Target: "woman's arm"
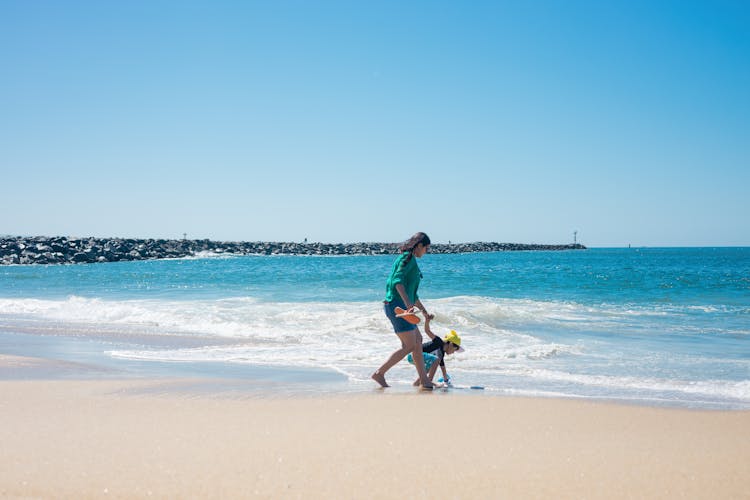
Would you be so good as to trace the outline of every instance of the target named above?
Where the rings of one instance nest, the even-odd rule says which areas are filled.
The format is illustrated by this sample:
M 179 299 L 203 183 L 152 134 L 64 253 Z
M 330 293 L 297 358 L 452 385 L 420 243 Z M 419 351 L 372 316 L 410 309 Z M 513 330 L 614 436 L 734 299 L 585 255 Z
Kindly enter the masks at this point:
M 396 292 L 397 291 L 402 299 L 404 304 L 405 304 L 407 310 L 411 309 L 415 306 L 410 301 L 407 294 L 404 286 L 401 282 L 395 285 Z
M 416 306 L 423 312 L 425 317 L 427 318 L 431 316 L 428 312 L 425 307 L 422 303 L 421 300 L 417 299 L 415 303 Z

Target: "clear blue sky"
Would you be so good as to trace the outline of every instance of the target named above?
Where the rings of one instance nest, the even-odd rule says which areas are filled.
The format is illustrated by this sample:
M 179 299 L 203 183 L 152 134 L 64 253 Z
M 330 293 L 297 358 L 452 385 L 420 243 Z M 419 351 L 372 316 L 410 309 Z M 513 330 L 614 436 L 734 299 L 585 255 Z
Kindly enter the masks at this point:
M 422 229 L 436 241 L 569 242 L 577 229 L 580 241 L 591 246 L 677 246 L 750 245 L 750 3 L 746 1 L 348 1 L 132 1 L 0 1 L 0 234 L 199 238 L 226 240 L 399 241 Z

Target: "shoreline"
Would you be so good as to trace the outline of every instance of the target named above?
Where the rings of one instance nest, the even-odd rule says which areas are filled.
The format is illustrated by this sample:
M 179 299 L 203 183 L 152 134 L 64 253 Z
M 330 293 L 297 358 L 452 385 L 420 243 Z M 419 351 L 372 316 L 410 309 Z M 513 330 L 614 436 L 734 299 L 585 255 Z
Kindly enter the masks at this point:
M 97 263 L 192 257 L 205 253 L 214 254 L 249 255 L 384 255 L 397 253 L 398 243 L 346 243 L 268 242 L 223 242 L 208 240 L 185 240 L 105 238 L 38 237 L 22 237 L 6 236 L 0 238 L 0 265 L 37 264 L 58 264 Z M 481 242 L 431 245 L 431 252 L 438 254 L 453 254 L 483 252 L 585 250 L 585 246 L 578 244 L 532 244 Z
M 84 332 L 66 331 L 19 331 L 0 324 L 0 381 L 35 381 L 156 380 L 171 381 L 186 388 L 193 382 L 197 393 L 204 393 L 208 390 L 244 393 L 256 396 L 266 396 L 310 394 L 353 393 L 344 376 L 332 370 L 319 368 L 202 361 L 158 361 L 121 358 L 107 354 L 112 348 L 137 346 L 146 340 L 152 345 L 177 346 L 222 345 L 220 340 L 177 335 L 148 336 L 106 333 L 93 338 Z
M 158 335 L 97 330 L 95 335 L 88 329 L 53 329 L 0 323 L 0 381 L 36 381 L 157 380 L 170 381 L 185 392 L 193 392 L 197 395 L 229 393 L 264 398 L 310 396 L 327 397 L 364 395 L 380 389 L 369 377 L 352 378 L 332 367 L 320 367 L 219 361 L 157 360 L 113 356 L 110 351 L 143 347 L 146 343 L 153 348 L 167 349 L 233 345 L 232 340 L 169 334 Z M 461 384 L 455 387 L 435 390 L 435 394 L 480 398 L 522 398 L 571 401 L 636 407 L 702 411 L 737 412 L 750 411 L 745 404 L 728 400 L 720 401 L 658 398 L 616 395 L 590 395 L 506 388 L 490 386 L 475 391 Z M 406 395 L 414 394 L 411 368 L 404 363 L 392 375 L 387 393 Z
M 413 497 L 492 498 L 653 498 L 662 497 L 740 498 L 750 489 L 747 464 L 750 459 L 750 412 L 708 411 L 637 407 L 603 403 L 531 398 L 480 398 L 418 393 L 406 394 L 381 391 L 358 395 L 258 398 L 183 392 L 178 385 L 152 380 L 0 381 L 0 403 L 3 409 L 0 496 L 69 498 L 98 496 L 129 497 L 245 497 L 324 498 L 339 497 L 388 498 L 406 493 Z

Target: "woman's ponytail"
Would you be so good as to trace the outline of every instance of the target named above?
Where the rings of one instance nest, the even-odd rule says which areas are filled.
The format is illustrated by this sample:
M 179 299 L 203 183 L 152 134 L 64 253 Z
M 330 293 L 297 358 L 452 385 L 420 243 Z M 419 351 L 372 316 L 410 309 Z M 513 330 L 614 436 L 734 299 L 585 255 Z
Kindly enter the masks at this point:
M 426 233 L 422 232 L 417 232 L 408 240 L 402 244 L 398 249 L 402 252 L 409 252 L 409 254 L 402 262 L 401 267 L 405 266 L 410 261 L 413 256 L 414 249 L 421 243 L 424 247 L 431 244 L 430 239 Z

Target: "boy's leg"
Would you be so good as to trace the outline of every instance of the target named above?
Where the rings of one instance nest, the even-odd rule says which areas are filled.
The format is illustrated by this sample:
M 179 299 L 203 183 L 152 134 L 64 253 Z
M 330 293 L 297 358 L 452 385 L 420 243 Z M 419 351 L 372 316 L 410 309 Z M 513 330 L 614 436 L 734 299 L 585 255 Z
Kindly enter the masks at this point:
M 423 353 L 423 357 L 425 366 L 425 369 L 427 373 L 427 377 L 431 382 L 435 373 L 430 369 L 438 359 L 437 356 L 430 353 Z M 418 377 L 413 384 L 415 386 L 420 386 L 421 381 Z M 410 364 L 413 364 L 413 355 L 410 353 L 408 356 Z

